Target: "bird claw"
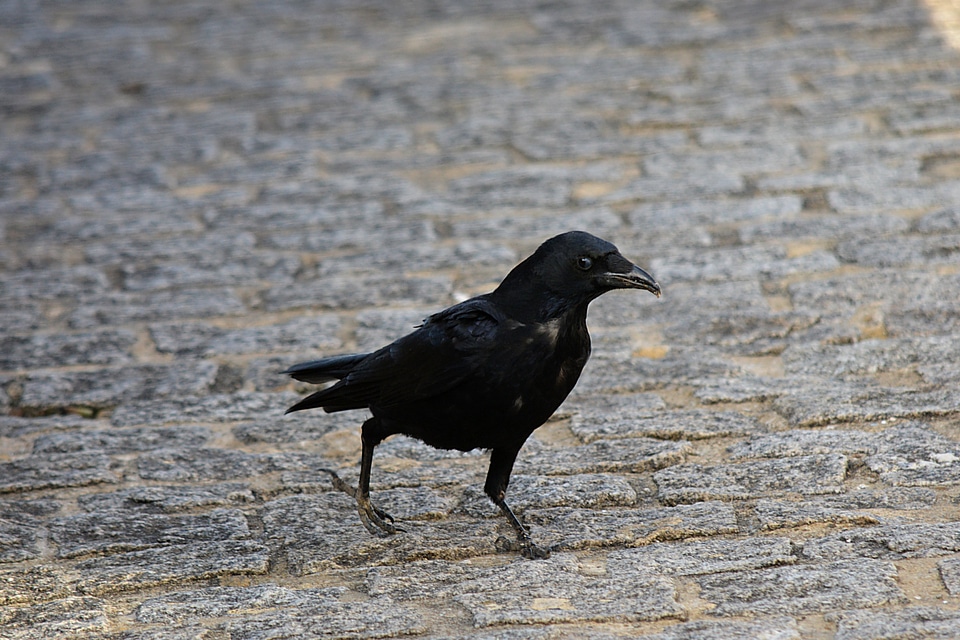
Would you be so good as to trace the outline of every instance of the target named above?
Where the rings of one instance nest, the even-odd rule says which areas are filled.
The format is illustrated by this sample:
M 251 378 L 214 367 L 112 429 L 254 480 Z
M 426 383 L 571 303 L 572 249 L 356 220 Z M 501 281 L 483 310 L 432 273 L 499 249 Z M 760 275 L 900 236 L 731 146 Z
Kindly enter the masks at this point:
M 367 530 L 372 534 L 379 537 L 406 531 L 394 525 L 394 517 L 382 510 L 373 506 L 369 499 L 361 496 L 359 490 L 342 480 L 333 470 L 324 468 L 319 470 L 328 473 L 331 477 L 334 488 L 347 494 L 357 500 L 358 513 L 362 522 Z
M 385 512 L 373 506 L 369 500 L 358 500 L 358 513 L 364 525 L 371 534 L 381 537 L 406 531 L 394 525 L 394 518 Z
M 541 547 L 532 542 L 529 538 L 523 539 L 519 536 L 517 540 L 512 540 L 504 536 L 500 536 L 495 543 L 495 548 L 501 552 L 509 552 L 514 553 L 519 552 L 524 558 L 531 559 L 546 559 L 550 557 L 551 553 L 550 549 Z
M 383 520 L 388 521 L 392 524 L 396 521 L 393 516 L 376 507 L 372 507 L 375 514 Z

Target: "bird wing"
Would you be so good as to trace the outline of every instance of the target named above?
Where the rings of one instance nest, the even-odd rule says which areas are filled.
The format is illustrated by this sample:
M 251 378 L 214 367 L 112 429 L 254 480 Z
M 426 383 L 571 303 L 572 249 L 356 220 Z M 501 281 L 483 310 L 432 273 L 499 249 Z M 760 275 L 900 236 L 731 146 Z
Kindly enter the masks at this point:
M 431 316 L 415 331 L 366 357 L 335 385 L 314 394 L 312 406 L 321 406 L 328 412 L 374 406 L 384 409 L 432 397 L 458 385 L 482 368 L 491 345 L 507 318 L 492 303 L 482 296 L 461 303 Z

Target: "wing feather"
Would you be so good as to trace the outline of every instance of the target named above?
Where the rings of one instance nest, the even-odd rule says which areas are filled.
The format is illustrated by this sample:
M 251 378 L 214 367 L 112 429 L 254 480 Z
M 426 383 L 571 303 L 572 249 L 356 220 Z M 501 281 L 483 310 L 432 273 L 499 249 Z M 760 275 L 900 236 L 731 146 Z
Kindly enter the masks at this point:
M 490 343 L 496 336 L 505 319 L 492 303 L 482 296 L 456 305 L 431 316 L 415 331 L 366 357 L 334 386 L 316 393 L 313 406 L 322 406 L 328 412 L 375 406 L 386 409 L 436 396 L 463 383 L 484 366 Z

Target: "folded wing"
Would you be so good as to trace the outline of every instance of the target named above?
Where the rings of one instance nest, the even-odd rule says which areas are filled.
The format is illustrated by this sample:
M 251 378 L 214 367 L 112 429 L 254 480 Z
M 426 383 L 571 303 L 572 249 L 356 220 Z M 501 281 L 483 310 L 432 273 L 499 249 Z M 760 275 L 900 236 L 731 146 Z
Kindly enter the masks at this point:
M 318 407 L 330 412 L 370 407 L 389 408 L 433 397 L 466 382 L 483 367 L 505 318 L 489 300 L 482 296 L 449 308 L 428 318 L 416 331 L 373 353 L 341 356 L 296 365 L 285 372 L 300 380 L 317 383 L 337 379 L 337 383 L 305 398 L 290 408 L 288 412 Z

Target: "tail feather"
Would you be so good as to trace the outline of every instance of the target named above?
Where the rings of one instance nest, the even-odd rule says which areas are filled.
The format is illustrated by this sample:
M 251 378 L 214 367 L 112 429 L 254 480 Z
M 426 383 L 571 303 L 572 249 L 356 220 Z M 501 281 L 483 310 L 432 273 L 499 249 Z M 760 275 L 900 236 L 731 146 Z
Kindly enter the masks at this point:
M 360 362 L 370 354 L 349 354 L 337 356 L 296 364 L 282 372 L 300 381 L 315 384 L 341 379 L 348 374 Z
M 284 413 L 287 414 L 298 411 L 320 407 L 323 407 L 324 402 L 322 398 L 323 391 L 318 391 L 304 398 L 287 409 Z

